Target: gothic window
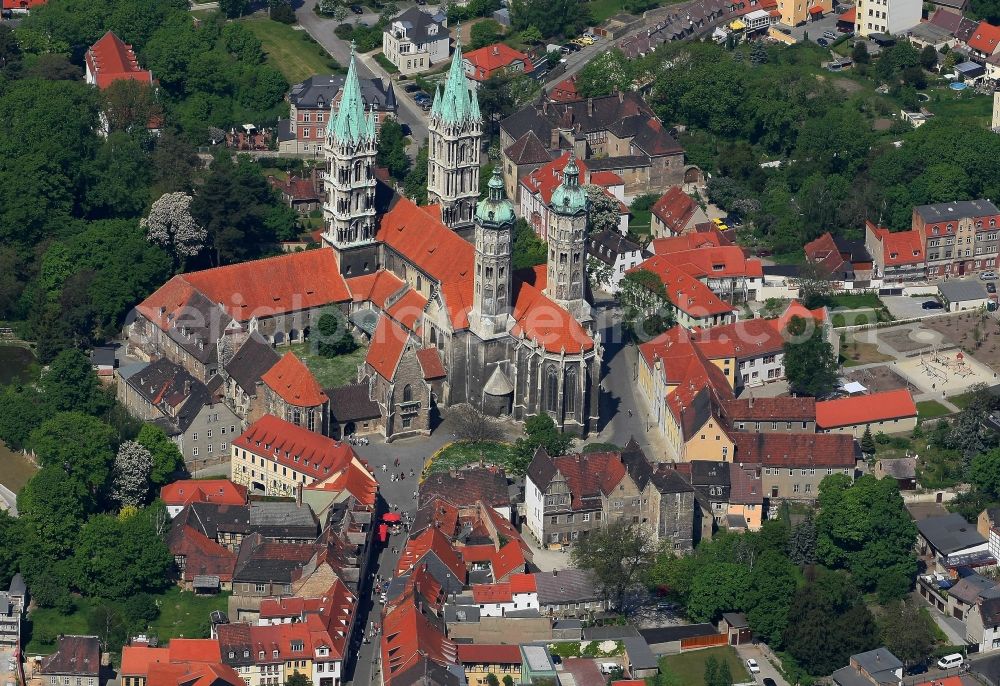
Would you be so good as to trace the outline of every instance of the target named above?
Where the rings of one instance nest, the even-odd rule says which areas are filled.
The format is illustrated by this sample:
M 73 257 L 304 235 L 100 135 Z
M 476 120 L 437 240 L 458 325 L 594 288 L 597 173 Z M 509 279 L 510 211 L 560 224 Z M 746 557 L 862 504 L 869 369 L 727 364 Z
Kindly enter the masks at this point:
M 565 409 L 567 413 L 574 413 L 576 410 L 577 384 L 577 369 L 571 368 L 567 371 L 564 392 L 564 399 Z
M 416 290 L 419 291 L 422 289 L 422 279 L 420 275 L 417 275 L 416 280 Z
M 362 165 L 361 161 L 356 161 L 354 165 L 354 181 L 360 181 L 362 178 Z
M 548 368 L 546 382 L 546 406 L 548 411 L 553 412 L 558 412 L 558 374 L 554 366 Z
M 307 417 L 307 427 L 311 432 L 316 430 L 315 422 L 316 418 L 315 414 L 315 410 L 309 409 Z
M 301 411 L 297 408 L 292 410 L 292 423 L 297 425 L 301 425 Z
M 492 286 L 487 285 L 484 290 L 484 299 L 487 304 L 492 303 L 493 297 L 493 290 Z
M 404 386 L 402 394 L 404 404 L 412 401 L 412 388 L 410 384 Z
M 506 296 L 506 286 L 502 284 L 498 286 L 497 292 L 497 296 L 498 304 L 502 306 L 505 304 Z

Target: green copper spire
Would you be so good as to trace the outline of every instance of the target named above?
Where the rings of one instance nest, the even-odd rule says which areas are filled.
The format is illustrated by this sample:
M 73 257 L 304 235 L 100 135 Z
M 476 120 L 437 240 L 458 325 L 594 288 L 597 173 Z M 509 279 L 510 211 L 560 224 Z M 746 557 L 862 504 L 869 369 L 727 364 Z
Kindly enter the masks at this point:
M 587 210 L 587 196 L 585 190 L 579 184 L 579 172 L 574 155 L 570 152 L 570 157 L 564 169 L 562 182 L 552 193 L 550 203 L 553 211 L 559 214 L 568 215 L 578 214 Z
M 365 140 L 374 138 L 375 130 L 370 117 L 366 117 L 364 104 L 355 65 L 354 42 L 352 41 L 350 65 L 343 88 L 339 105 L 335 115 L 328 124 L 328 133 L 332 133 L 338 141 L 347 142 L 355 145 Z
M 476 209 L 476 219 L 485 224 L 504 224 L 514 222 L 515 218 L 513 205 L 506 195 L 504 184 L 499 168 L 495 167 L 488 185 L 487 197 L 478 201 Z
M 465 77 L 461 41 L 460 36 L 456 42 L 456 47 L 439 106 L 436 101 L 431 113 L 437 113 L 446 124 L 459 124 L 468 120 L 477 121 L 481 119 L 477 98 L 474 91 L 470 91 Z

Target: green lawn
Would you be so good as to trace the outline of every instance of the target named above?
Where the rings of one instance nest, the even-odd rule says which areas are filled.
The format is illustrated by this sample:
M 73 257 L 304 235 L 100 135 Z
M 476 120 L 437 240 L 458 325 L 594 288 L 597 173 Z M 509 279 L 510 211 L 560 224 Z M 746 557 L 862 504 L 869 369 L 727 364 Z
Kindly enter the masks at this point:
M 878 298 L 877 294 L 871 293 L 866 293 L 852 294 L 842 293 L 834 295 L 830 298 L 831 307 L 841 307 L 851 309 L 869 308 L 876 309 L 884 308 L 884 303 Z
M 512 444 L 508 443 L 488 441 L 477 442 L 467 441 L 457 441 L 446 446 L 434 454 L 430 459 L 424 470 L 427 474 L 443 472 L 452 469 L 460 468 L 482 460 L 487 463 L 501 466 L 510 471 L 515 457 Z
M 381 52 L 379 52 L 374 55 L 374 59 L 390 74 L 398 73 L 399 71 L 395 64 L 394 64 Z
M 967 393 L 957 394 L 946 398 L 953 404 L 961 410 L 967 408 L 973 397 L 973 392 L 965 392 Z
M 268 62 L 279 70 L 290 83 L 296 83 L 316 74 L 332 72 L 329 55 L 304 31 L 296 30 L 290 26 L 269 19 L 256 17 L 243 20 L 263 44 L 263 48 L 268 56 Z
M 918 418 L 921 420 L 932 419 L 950 414 L 950 410 L 945 406 L 937 401 L 933 400 L 929 400 L 916 403 L 918 411 Z
M 174 637 L 195 638 L 207 638 L 210 634 L 210 615 L 213 610 L 227 611 L 228 593 L 214 596 L 198 596 L 174 586 L 156 597 L 161 615 L 150 625 L 150 630 L 163 643 Z M 25 649 L 27 654 L 47 654 L 53 652 L 59 634 L 92 634 L 94 629 L 90 627 L 90 615 L 101 601 L 88 598 L 75 598 L 75 612 L 65 616 L 50 608 L 35 608 L 28 617 L 31 638 Z
M 666 656 L 660 659 L 660 673 L 669 673 L 675 676 L 684 686 L 705 686 L 704 676 L 705 664 L 710 657 L 714 657 L 721 662 L 728 662 L 734 683 L 745 683 L 752 680 L 734 647 L 729 646 L 698 650 L 681 654 Z M 647 684 L 654 684 L 653 680 L 647 678 Z
M 648 235 L 651 231 L 651 209 L 645 210 L 631 210 L 631 217 L 629 221 L 629 231 L 634 234 L 639 235 Z
M 965 91 L 957 93 L 944 86 L 939 88 L 928 90 L 931 101 L 921 104 L 940 118 L 973 120 L 984 127 L 988 126 L 991 120 L 992 106 L 992 97 L 985 95 L 979 95 Z
M 832 321 L 834 327 L 852 326 L 868 324 L 878 321 L 876 311 L 866 308 L 845 313 L 837 312 L 833 314 Z
M 363 363 L 367 352 L 367 347 L 362 346 L 350 354 L 331 358 L 323 357 L 312 351 L 312 344 L 309 340 L 305 342 L 291 345 L 289 349 L 305 363 L 323 388 L 334 388 L 357 382 L 358 365 Z

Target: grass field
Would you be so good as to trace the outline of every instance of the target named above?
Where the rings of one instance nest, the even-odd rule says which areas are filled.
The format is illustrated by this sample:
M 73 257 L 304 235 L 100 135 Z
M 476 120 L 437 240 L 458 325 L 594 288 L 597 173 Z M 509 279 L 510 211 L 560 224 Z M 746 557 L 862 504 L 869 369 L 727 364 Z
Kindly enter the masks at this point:
M 875 310 L 864 308 L 846 312 L 837 312 L 833 314 L 832 321 L 834 327 L 852 326 L 868 324 L 878 321 L 877 314 Z
M 243 21 L 253 32 L 261 42 L 268 57 L 268 62 L 278 69 L 290 83 L 297 83 L 315 74 L 332 72 L 329 59 L 322 47 L 313 41 L 305 31 L 298 31 L 288 25 L 264 18 L 248 18 Z
M 950 414 L 950 410 L 946 406 L 934 400 L 917 402 L 916 404 L 918 411 L 918 418 L 921 420 L 932 419 Z
M 660 672 L 674 675 L 684 686 L 705 686 L 704 676 L 705 670 L 705 664 L 709 658 L 714 657 L 720 662 L 728 663 L 734 683 L 745 683 L 752 680 L 734 648 L 730 646 L 693 651 L 686 653 L 667 656 L 660 659 Z M 647 684 L 653 683 L 647 679 Z
M 227 611 L 228 593 L 214 596 L 197 596 L 173 586 L 162 594 L 155 596 L 161 615 L 150 625 L 150 631 L 157 636 L 162 644 L 174 637 L 195 638 L 207 638 L 210 634 L 210 615 L 213 610 Z M 70 634 L 85 635 L 93 633 L 90 616 L 94 609 L 100 605 L 100 601 L 87 598 L 75 598 L 76 607 L 73 613 L 64 616 L 52 608 L 35 608 L 29 615 L 31 639 L 25 648 L 26 654 L 49 654 L 55 650 L 55 643 L 59 634 Z
M 851 309 L 869 308 L 874 309 L 878 309 L 885 306 L 875 293 L 864 293 L 854 294 L 842 293 L 831 296 L 830 301 L 831 307 L 841 307 Z
M 991 120 L 992 106 L 992 99 L 988 96 L 965 92 L 957 93 L 944 86 L 939 88 L 929 90 L 931 101 L 922 104 L 938 117 L 957 119 L 972 119 L 983 126 L 988 126 Z
M 632 216 L 629 221 L 629 229 L 631 233 L 638 235 L 648 235 L 651 231 L 651 210 L 631 210 Z
M 844 367 L 848 367 L 893 360 L 892 356 L 886 355 L 878 351 L 876 344 L 860 342 L 848 342 L 846 345 L 842 346 L 841 353 L 843 359 L 842 363 Z
M 964 409 L 968 406 L 972 399 L 974 394 L 971 392 L 965 392 L 967 393 L 958 394 L 947 398 L 950 402 L 960 409 Z
M 288 349 L 301 359 L 315 376 L 321 387 L 326 388 L 335 388 L 356 382 L 358 365 L 364 362 L 368 347 L 360 347 L 352 353 L 332 358 L 323 357 L 312 351 L 312 344 L 309 340 L 305 342 L 291 345 Z

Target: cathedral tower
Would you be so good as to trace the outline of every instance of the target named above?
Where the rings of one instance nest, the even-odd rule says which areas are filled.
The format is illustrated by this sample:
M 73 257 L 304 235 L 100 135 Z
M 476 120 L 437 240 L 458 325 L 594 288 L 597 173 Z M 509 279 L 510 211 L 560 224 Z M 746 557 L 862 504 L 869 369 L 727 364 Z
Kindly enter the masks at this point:
M 489 184 L 488 195 L 476 205 L 474 224 L 475 262 L 475 283 L 472 310 L 470 314 L 470 326 L 479 337 L 484 339 L 506 333 L 506 319 L 511 307 L 511 258 L 515 218 L 513 205 L 506 196 L 503 180 L 499 168 L 495 168 Z
M 588 218 L 588 201 L 585 190 L 579 183 L 579 171 L 572 153 L 563 171 L 562 183 L 552 192 L 550 203 L 553 221 L 549 228 L 547 239 L 548 249 L 546 294 L 568 310 L 581 323 L 592 320 L 589 303 L 585 300 L 586 274 L 586 237 Z
M 342 258 L 354 249 L 374 243 L 376 228 L 375 189 L 376 181 L 374 173 L 377 149 L 376 121 L 374 110 L 366 114 L 355 66 L 355 59 L 352 46 L 352 56 L 338 106 L 332 107 L 327 130 L 325 148 L 326 172 L 323 210 L 325 227 L 324 242 L 334 247 Z M 342 259 L 341 268 L 349 270 Z
M 431 112 L 429 128 L 428 175 L 428 202 L 440 204 L 444 223 L 454 230 L 466 233 L 471 230 L 479 191 L 479 181 L 482 120 L 475 92 L 469 89 L 464 72 L 460 39 L 456 47 L 444 90 L 436 90 Z

